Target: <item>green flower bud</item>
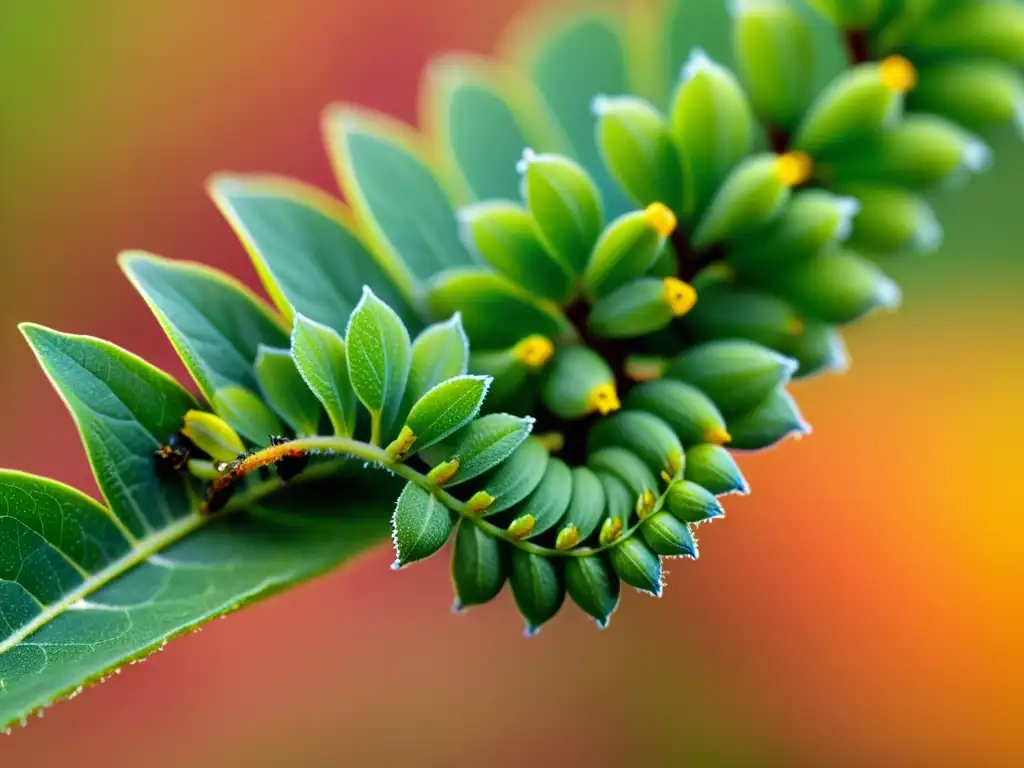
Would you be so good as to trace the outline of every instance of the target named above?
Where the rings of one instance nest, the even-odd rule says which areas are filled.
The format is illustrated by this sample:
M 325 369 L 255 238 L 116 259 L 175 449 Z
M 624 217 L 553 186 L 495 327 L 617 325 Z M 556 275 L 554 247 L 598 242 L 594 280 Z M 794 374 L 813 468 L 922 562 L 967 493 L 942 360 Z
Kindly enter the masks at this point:
M 637 536 L 633 536 L 621 541 L 609 551 L 609 559 L 615 572 L 622 581 L 640 590 L 645 591 L 657 597 L 661 597 L 662 589 L 661 577 L 662 573 L 660 557 Z
M 700 444 L 689 448 L 686 453 L 685 479 L 693 482 L 716 495 L 723 495 L 732 493 L 749 494 L 749 486 L 738 467 L 732 454 L 721 446 L 709 444 Z
M 451 460 L 444 461 L 434 467 L 429 471 L 427 476 L 429 480 L 438 486 L 443 486 L 452 479 L 459 469 L 460 463 L 456 458 Z
M 812 97 L 815 83 L 816 63 L 814 33 L 806 17 L 787 0 L 735 0 L 733 4 L 733 46 L 738 69 L 756 112 L 776 128 L 791 130 L 802 115 Z
M 617 516 L 612 517 L 607 517 L 602 524 L 599 536 L 599 542 L 601 546 L 607 546 L 616 541 L 621 537 L 624 529 L 624 518 Z
M 664 376 L 690 384 L 708 396 L 724 416 L 745 413 L 764 400 L 769 393 L 789 380 L 798 366 L 794 360 L 753 342 L 736 339 L 725 339 L 705 343 L 691 348 L 682 353 L 668 365 Z
M 660 418 L 672 428 L 685 446 L 701 443 L 725 444 L 730 442 L 730 434 L 725 427 L 725 419 L 709 397 L 697 388 L 683 382 L 669 379 L 664 379 L 640 384 L 627 395 L 626 405 L 631 410 L 645 411 Z
M 247 450 L 238 433 L 223 420 L 214 414 L 192 410 L 186 414 L 182 433 L 199 449 L 210 456 L 216 462 L 232 462 Z
M 483 260 L 517 284 L 537 296 L 555 301 L 566 301 L 572 294 L 572 278 L 569 268 L 550 253 L 541 242 L 531 214 L 517 203 L 499 200 L 477 203 L 461 210 L 459 215 L 463 228 L 463 236 L 467 243 Z
M 587 466 L 596 473 L 609 475 L 618 479 L 626 486 L 630 493 L 630 512 L 635 506 L 635 500 L 646 491 L 652 491 L 658 488 L 658 479 L 652 470 L 636 455 L 625 449 L 617 447 L 605 447 L 588 455 Z M 625 523 L 628 519 L 628 514 L 622 518 Z
M 794 137 L 793 146 L 821 159 L 830 151 L 845 147 L 871 136 L 895 123 L 902 114 L 904 95 L 915 87 L 917 76 L 913 65 L 901 56 L 890 56 L 882 61 L 857 65 L 837 76 L 815 101 Z
M 942 228 L 930 206 L 920 196 L 895 186 L 843 185 L 843 190 L 857 197 L 862 206 L 855 222 L 854 231 L 847 243 L 851 248 L 873 254 L 886 255 L 910 252 L 932 252 L 940 246 L 943 238 Z
M 490 376 L 492 381 L 485 407 L 493 408 L 507 403 L 527 387 L 527 380 L 530 375 L 544 368 L 554 355 L 554 345 L 547 337 L 540 335 L 531 335 L 505 350 L 471 353 L 469 368 L 477 373 Z
M 580 609 L 595 620 L 600 628 L 606 627 L 611 616 L 618 604 L 620 589 L 619 579 L 609 565 L 605 556 L 594 555 L 586 557 L 569 557 L 565 565 L 565 581 L 568 594 Z
M 606 504 L 605 509 L 605 517 L 601 524 L 599 543 L 605 545 L 615 541 L 621 534 L 625 527 L 625 523 L 633 512 L 635 497 L 624 483 L 615 476 L 600 471 L 597 475 L 603 487 Z
M 682 155 L 687 174 L 685 213 L 690 217 L 702 213 L 727 175 L 752 149 L 754 130 L 754 118 L 745 94 L 735 77 L 728 69 L 713 62 L 702 49 L 694 49 L 685 67 L 671 104 L 671 130 Z
M 790 305 L 778 297 L 745 289 L 737 289 L 730 286 L 718 286 L 702 291 L 698 288 L 700 300 L 691 312 L 681 320 L 682 325 L 695 340 L 746 339 L 777 350 L 785 350 L 793 337 L 798 336 L 803 328 L 803 322 Z
M 783 267 L 810 259 L 832 244 L 846 240 L 852 232 L 854 218 L 860 210 L 860 203 L 854 198 L 841 196 L 819 189 L 803 189 L 793 195 L 790 202 L 770 225 L 736 242 L 727 256 L 729 263 L 745 276 L 758 277 L 765 274 L 771 274 Z
M 822 173 L 841 183 L 852 181 L 873 182 L 922 190 L 932 188 L 956 178 L 988 169 L 991 159 L 991 149 L 977 137 L 949 120 L 932 115 L 910 115 L 896 127 L 883 133 L 859 151 L 852 152 L 832 162 Z
M 587 264 L 583 280 L 588 292 L 595 296 L 601 296 L 614 290 L 624 282 L 644 276 L 656 261 L 668 238 L 676 228 L 676 218 L 668 208 L 659 203 L 654 203 L 644 210 L 625 214 L 612 222 L 602 234 Z
M 592 427 L 588 436 L 587 447 L 588 453 L 593 454 L 609 447 L 618 447 L 629 451 L 638 457 L 654 472 L 672 479 L 680 476 L 684 467 L 684 449 L 679 437 L 665 421 L 647 412 L 636 410 L 621 412 L 600 421 Z
M 527 148 L 518 167 L 522 177 L 522 194 L 529 212 L 533 217 L 541 240 L 551 252 L 577 274 L 582 272 L 602 230 L 603 214 L 600 196 L 594 181 L 582 167 L 573 161 L 559 155 L 536 154 Z
M 730 421 L 729 426 L 733 439 L 732 448 L 739 450 L 759 450 L 767 448 L 792 435 L 799 437 L 811 433 L 811 428 L 803 418 L 792 396 L 786 390 L 780 389 L 772 393 L 759 405 L 748 414 Z
M 697 300 L 696 291 L 688 284 L 674 277 L 659 278 L 647 277 L 628 283 L 596 301 L 588 318 L 589 329 L 595 334 L 604 338 L 634 338 L 655 332 L 669 325 L 673 319 L 683 316 L 693 307 Z
M 534 538 L 546 532 L 558 524 L 568 509 L 572 493 L 572 474 L 570 468 L 561 459 L 551 458 L 548 462 L 543 476 L 538 486 L 524 503 L 515 511 L 520 518 L 528 518 L 532 521 L 531 529 L 520 538 Z
M 704 250 L 717 243 L 739 237 L 769 222 L 777 216 L 789 198 L 791 187 L 804 183 L 810 177 L 812 168 L 810 158 L 804 153 L 797 152 L 784 155 L 762 154 L 743 160 L 727 178 L 716 195 L 693 235 L 693 246 L 699 250 Z
M 815 7 L 841 29 L 850 30 L 870 29 L 876 25 L 884 0 L 808 0 L 811 5 Z
M 1005 65 L 988 61 L 960 61 L 951 63 L 928 65 L 922 69 L 918 86 L 910 97 L 910 104 L 914 109 L 941 115 L 969 128 L 977 130 L 993 125 L 1014 123 L 1018 131 L 1024 134 L 1024 79 L 1019 72 Z
M 598 527 L 605 516 L 606 504 L 604 487 L 597 475 L 585 467 L 573 467 L 572 472 L 572 493 L 569 507 L 565 515 L 563 527 L 557 537 L 556 548 L 561 550 L 573 548 L 579 543 L 587 540 Z
M 270 446 L 271 436 L 280 435 L 285 431 L 282 423 L 276 414 L 254 393 L 242 387 L 229 387 L 217 391 L 212 398 L 213 410 L 238 433 L 255 445 L 262 447 Z
M 673 483 L 667 492 L 665 504 L 668 510 L 682 522 L 698 524 L 716 518 L 724 516 L 724 509 L 713 493 L 699 484 L 689 480 Z
M 547 558 L 516 549 L 512 554 L 509 581 L 516 604 L 526 623 L 525 635 L 529 637 L 536 635 L 542 625 L 554 616 L 560 609 L 564 601 L 566 591 L 560 563 L 557 558 Z
M 471 521 L 463 519 L 456 532 L 451 564 L 451 573 L 456 596 L 453 611 L 458 612 L 466 607 L 486 603 L 498 595 L 504 585 L 508 568 L 508 552 L 499 540 L 487 534 Z
M 660 112 L 647 102 L 633 96 L 613 97 L 598 96 L 594 101 L 593 110 L 597 118 L 596 130 L 598 146 L 606 166 L 620 186 L 642 207 L 660 201 L 672 209 L 680 210 L 683 202 L 683 168 L 679 153 L 672 139 L 667 122 Z
M 1015 65 L 1024 65 L 1024 6 L 1009 2 L 963 2 L 941 13 L 935 13 L 916 29 L 909 50 L 922 57 L 937 58 L 960 56 L 964 58 L 995 59 Z
M 845 372 L 849 366 L 849 357 L 842 336 L 836 328 L 826 323 L 816 322 L 808 322 L 800 335 L 793 339 L 787 351 L 798 362 L 799 366 L 794 374 L 794 378 L 801 379 L 825 372 Z
M 690 528 L 670 513 L 663 511 L 648 517 L 643 523 L 640 530 L 644 540 L 649 548 L 658 555 L 665 557 L 672 557 L 685 556 L 692 558 L 697 558 L 697 545 Z
M 563 419 L 577 419 L 595 412 L 606 415 L 621 408 L 615 386 L 614 374 L 603 358 L 587 347 L 569 347 L 560 351 L 546 373 L 546 377 L 542 390 L 543 403 L 555 414 Z
M 791 303 L 801 315 L 834 324 L 846 324 L 859 319 L 875 308 L 894 309 L 900 302 L 901 292 L 898 286 L 873 263 L 849 251 L 836 250 L 789 269 L 774 279 L 772 288 Z
M 533 533 L 536 523 L 536 519 L 531 515 L 527 514 L 515 518 L 509 525 L 506 532 L 513 538 L 519 540 L 523 540 L 529 538 Z

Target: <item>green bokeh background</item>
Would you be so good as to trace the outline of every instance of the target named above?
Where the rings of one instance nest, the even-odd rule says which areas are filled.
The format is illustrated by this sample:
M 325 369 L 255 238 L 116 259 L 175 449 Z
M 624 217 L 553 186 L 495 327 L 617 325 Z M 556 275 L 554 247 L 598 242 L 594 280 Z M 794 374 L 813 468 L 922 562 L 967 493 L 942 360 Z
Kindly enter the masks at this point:
M 496 765 L 735 765 L 1011 765 L 1024 763 L 1024 574 L 1019 484 L 1024 407 L 1024 211 L 1021 206 L 1024 151 L 1010 132 L 995 137 L 998 166 L 937 206 L 948 230 L 943 250 L 893 266 L 907 296 L 900 314 L 878 316 L 850 332 L 853 371 L 798 387 L 814 436 L 744 461 L 755 496 L 730 501 L 728 518 L 702 531 L 700 561 L 673 565 L 662 601 L 629 594 L 606 633 L 569 611 L 534 640 L 525 641 L 509 596 L 457 620 L 449 614 L 450 588 L 442 559 L 395 575 L 384 548 L 321 580 L 211 625 L 0 741 L 2 765 Z M 14 328 L 21 319 L 110 338 L 175 373 L 183 373 L 161 331 L 115 267 L 115 253 L 128 247 L 215 264 L 256 283 L 244 253 L 203 193 L 202 180 L 216 170 L 283 172 L 335 190 L 318 134 L 318 112 L 333 99 L 354 101 L 414 121 L 418 73 L 429 56 L 446 49 L 492 51 L 519 0 L 295 0 L 3 0 L 0 13 L 0 347 L 3 360 L 0 463 L 95 489 L 72 426 Z

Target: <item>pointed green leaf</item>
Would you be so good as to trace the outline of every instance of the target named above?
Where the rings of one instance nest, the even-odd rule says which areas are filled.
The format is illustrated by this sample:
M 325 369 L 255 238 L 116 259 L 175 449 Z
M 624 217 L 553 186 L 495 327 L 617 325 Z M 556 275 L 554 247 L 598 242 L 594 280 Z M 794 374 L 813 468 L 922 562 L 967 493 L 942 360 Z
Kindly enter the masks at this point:
M 669 557 L 687 556 L 693 558 L 697 557 L 697 545 L 689 526 L 667 511 L 662 511 L 652 515 L 645 520 L 641 527 L 641 534 L 649 549 L 658 555 Z
M 491 537 L 470 520 L 462 519 L 457 531 L 452 557 L 452 578 L 456 593 L 456 610 L 490 601 L 500 592 L 505 583 L 508 567 L 508 555 L 497 538 Z
M 444 269 L 472 264 L 473 260 L 460 238 L 457 218 L 449 197 L 425 160 L 419 137 L 389 118 L 344 106 L 330 108 L 325 114 L 325 134 L 343 190 L 372 247 L 388 261 L 404 264 L 406 274 L 398 283 L 406 295 L 417 295 L 416 286 Z
M 227 387 L 215 392 L 211 402 L 216 413 L 242 436 L 255 445 L 265 447 L 269 445 L 272 437 L 282 434 L 284 430 L 280 419 L 264 402 L 260 397 L 250 390 L 240 387 Z
M 256 364 L 256 371 L 261 390 L 268 403 L 293 429 L 299 435 L 314 435 L 318 432 L 322 411 L 320 403 L 306 384 L 288 350 L 273 349 L 262 346 Z
M 526 440 L 532 430 L 533 419 L 528 417 L 524 418 L 505 414 L 490 414 L 473 422 L 460 433 L 458 444 L 452 457 L 460 462 L 459 469 L 449 486 L 456 485 L 476 477 L 503 462 Z
M 460 376 L 438 384 L 415 403 L 405 423 L 415 437 L 414 450 L 423 450 L 451 435 L 471 421 L 478 413 L 486 395 L 491 379 L 484 376 Z
M 710 444 L 698 444 L 686 450 L 685 479 L 703 487 L 715 495 L 734 493 L 749 494 L 749 487 L 732 455 L 723 446 Z
M 467 373 L 469 362 L 469 342 L 462 325 L 460 313 L 454 313 L 449 320 L 429 326 L 414 340 L 412 347 L 412 359 L 405 401 L 410 405 L 439 383 Z
M 276 347 L 287 345 L 287 335 L 277 320 L 255 297 L 233 278 L 202 265 L 171 261 L 140 252 L 130 252 L 120 256 L 121 267 L 151 308 L 206 398 L 210 399 L 217 390 L 229 386 L 243 386 L 250 389 L 257 389 L 254 366 L 261 344 Z
M 761 450 L 772 446 L 790 436 L 799 436 L 810 434 L 811 428 L 803 418 L 794 399 L 787 391 L 780 389 L 770 394 L 765 400 L 749 413 L 729 422 L 729 429 L 732 436 L 732 448 L 739 450 Z
M 433 555 L 445 545 L 450 537 L 454 526 L 455 514 L 449 510 L 432 494 L 410 482 L 405 487 L 397 502 L 392 521 L 392 540 L 396 556 L 395 567 L 401 567 Z
M 541 625 L 555 616 L 564 602 L 565 592 L 562 564 L 558 560 L 529 553 L 517 549 L 512 552 L 509 581 L 517 607 L 526 621 L 525 635 L 532 636 L 537 633 Z
M 280 310 L 291 323 L 296 313 L 341 332 L 367 284 L 409 325 L 415 328 L 420 321 L 408 298 L 397 289 L 406 274 L 400 264 L 374 253 L 364 245 L 348 210 L 340 201 L 314 187 L 285 177 L 217 175 L 208 184 L 209 193 L 251 256 L 266 288 Z
M 660 597 L 662 590 L 662 571 L 660 557 L 646 545 L 638 535 L 624 540 L 610 550 L 609 559 L 614 570 L 622 581 L 638 589 Z
M 292 355 L 297 368 L 309 388 L 325 408 L 336 435 L 350 438 L 354 432 L 356 421 L 356 394 L 350 382 L 345 342 L 333 329 L 297 314 L 292 337 Z
M 593 534 L 604 517 L 606 501 L 604 487 L 598 476 L 588 468 L 580 466 L 572 468 L 573 484 L 570 504 L 564 519 L 564 526 L 573 525 L 576 529 L 579 542 L 584 542 Z
M 582 611 L 596 620 L 600 628 L 606 627 L 609 619 L 618 604 L 620 592 L 620 581 L 603 554 L 584 557 L 573 557 L 567 558 L 565 575 L 568 594 Z
M 527 538 L 535 538 L 546 532 L 559 523 L 568 508 L 572 493 L 572 475 L 570 469 L 566 463 L 556 458 L 551 458 L 547 463 L 543 477 L 537 487 L 524 504 L 515 509 L 514 514 L 518 517 L 529 515 L 534 519 L 534 526 Z
M 488 517 L 508 509 L 527 498 L 537 487 L 544 475 L 549 459 L 549 453 L 540 442 L 534 438 L 529 438 L 489 476 L 483 490 L 495 500 L 486 510 Z
M 358 398 L 379 422 L 379 438 L 386 442 L 399 412 L 407 382 L 411 359 L 411 343 L 408 332 L 398 316 L 368 288 L 364 288 L 363 298 L 352 314 L 346 333 L 348 367 L 350 380 Z
M 70 411 L 81 434 L 100 489 L 113 511 L 134 537 L 142 538 L 189 514 L 190 508 L 185 482 L 181 476 L 159 477 L 155 471 L 153 454 L 166 439 L 181 430 L 186 412 L 197 407 L 195 400 L 171 378 L 134 356 L 106 342 L 86 337 L 66 335 L 35 325 L 24 325 L 22 331 L 47 374 Z

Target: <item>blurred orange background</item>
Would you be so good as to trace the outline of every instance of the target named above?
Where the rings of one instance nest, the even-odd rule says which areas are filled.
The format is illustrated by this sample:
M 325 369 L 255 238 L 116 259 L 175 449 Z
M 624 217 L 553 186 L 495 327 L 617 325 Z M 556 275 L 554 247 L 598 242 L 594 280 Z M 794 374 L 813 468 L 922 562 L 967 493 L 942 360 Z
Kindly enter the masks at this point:
M 450 590 L 443 558 L 394 575 L 386 547 L 329 576 L 207 627 L 0 741 L 3 765 L 430 765 L 517 764 L 1024 765 L 1024 518 L 1017 492 L 1024 410 L 1024 221 L 1020 207 L 1024 154 L 1016 137 L 1000 136 L 997 168 L 939 206 L 948 230 L 942 252 L 895 266 L 908 298 L 899 314 L 876 317 L 850 334 L 853 371 L 798 386 L 814 435 L 743 462 L 755 495 L 729 501 L 727 520 L 702 529 L 700 561 L 675 563 L 663 600 L 628 594 L 606 633 L 571 609 L 528 642 L 508 595 L 460 619 L 449 615 Z M 0 351 L 3 357 L 0 463 L 95 489 L 73 427 L 14 328 L 20 319 L 109 338 L 181 376 L 184 372 L 158 327 L 117 269 L 113 256 L 126 247 L 208 262 L 256 282 L 247 258 L 202 191 L 202 181 L 215 170 L 277 171 L 335 189 L 319 137 L 318 113 L 331 100 L 352 100 L 413 121 L 419 71 L 429 56 L 448 49 L 492 51 L 519 0 L 295 0 L 5 1 L 0 16 Z

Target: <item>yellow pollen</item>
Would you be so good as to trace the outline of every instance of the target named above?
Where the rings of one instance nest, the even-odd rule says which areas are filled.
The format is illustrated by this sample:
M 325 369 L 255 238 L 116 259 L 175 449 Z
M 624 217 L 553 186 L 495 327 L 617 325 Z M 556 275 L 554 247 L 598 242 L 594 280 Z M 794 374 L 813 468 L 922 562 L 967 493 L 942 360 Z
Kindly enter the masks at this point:
M 411 429 L 407 426 L 403 426 L 398 437 L 387 447 L 386 452 L 396 461 L 404 458 L 408 453 L 417 438 Z
M 664 282 L 664 297 L 674 317 L 681 317 L 691 310 L 697 301 L 697 294 L 693 287 L 687 283 L 674 277 L 665 277 Z
M 657 502 L 657 498 L 653 492 L 649 490 L 645 490 L 638 498 L 635 506 L 635 510 L 638 516 L 641 520 L 646 518 L 653 510 Z
M 684 464 L 684 457 L 679 451 L 673 451 L 667 456 L 666 465 L 670 474 L 673 475 L 678 475 L 683 470 Z
M 788 335 L 794 337 L 800 336 L 805 331 L 806 325 L 802 319 L 794 316 L 789 322 L 785 330 Z
M 432 469 L 428 474 L 428 479 L 439 486 L 443 486 L 451 480 L 457 472 L 460 466 L 460 462 L 456 459 L 443 462 Z
M 806 152 L 795 151 L 779 155 L 775 162 L 775 171 L 780 181 L 787 187 L 795 187 L 809 181 L 814 169 L 813 160 Z
M 715 445 L 724 445 L 730 443 L 732 439 L 730 434 L 723 428 L 714 424 L 705 429 L 703 437 L 705 442 Z
M 472 496 L 467 503 L 468 510 L 473 514 L 480 514 L 490 507 L 495 501 L 494 497 L 485 491 L 479 491 Z
M 554 345 L 549 339 L 541 335 L 532 335 L 519 342 L 513 349 L 514 356 L 525 365 L 531 368 L 539 368 L 545 365 L 551 358 L 554 352 Z
M 580 542 L 580 530 L 573 524 L 569 524 L 559 532 L 556 541 L 556 549 L 562 551 L 568 550 L 573 548 Z
M 879 66 L 880 78 L 883 85 L 887 88 L 898 93 L 907 93 L 916 87 L 918 80 L 917 72 L 913 64 L 903 56 L 893 55 L 882 60 Z
M 644 212 L 644 219 L 661 237 L 666 238 L 670 236 L 675 230 L 677 225 L 677 219 L 674 213 L 666 206 L 662 203 L 656 202 L 649 205 Z
M 605 383 L 597 386 L 590 393 L 587 400 L 588 412 L 596 411 L 603 415 L 607 415 L 622 408 L 614 383 Z
M 618 540 L 622 533 L 624 526 L 622 519 L 618 517 L 613 517 L 605 520 L 602 526 L 599 536 L 599 543 L 603 546 L 610 544 Z
M 528 514 L 516 519 L 509 525 L 508 530 L 509 535 L 518 540 L 522 540 L 532 533 L 536 525 L 536 521 L 533 515 Z

